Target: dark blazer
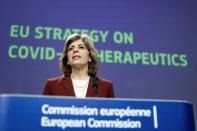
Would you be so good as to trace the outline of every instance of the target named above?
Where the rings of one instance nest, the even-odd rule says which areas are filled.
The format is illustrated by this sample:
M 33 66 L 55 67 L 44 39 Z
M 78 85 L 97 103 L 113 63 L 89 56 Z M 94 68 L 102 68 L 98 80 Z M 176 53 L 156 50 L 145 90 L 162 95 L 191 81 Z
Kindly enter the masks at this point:
M 46 83 L 44 88 L 43 95 L 47 95 L 64 96 L 75 96 L 74 87 L 73 89 L 72 81 L 70 77 L 71 76 L 61 76 L 59 77 L 48 79 Z M 97 85 L 98 85 L 97 92 L 98 92 L 97 95 L 93 87 L 93 84 L 91 79 L 90 78 L 89 83 L 87 91 L 86 97 L 106 97 L 111 98 L 115 97 L 114 94 L 113 85 L 111 81 L 98 77 L 96 77 Z

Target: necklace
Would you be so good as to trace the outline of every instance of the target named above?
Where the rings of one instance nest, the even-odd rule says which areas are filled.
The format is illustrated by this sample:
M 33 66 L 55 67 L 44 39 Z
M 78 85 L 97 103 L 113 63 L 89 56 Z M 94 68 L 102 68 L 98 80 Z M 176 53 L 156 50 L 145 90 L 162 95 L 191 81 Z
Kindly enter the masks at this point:
M 89 81 L 89 79 L 85 80 L 73 80 L 72 78 L 72 82 L 73 84 L 74 90 L 76 97 L 83 98 L 85 98 L 87 92 Z
M 82 88 L 83 89 L 87 87 L 89 83 L 89 79 L 85 80 L 72 80 L 73 84 L 74 87 L 77 88 Z

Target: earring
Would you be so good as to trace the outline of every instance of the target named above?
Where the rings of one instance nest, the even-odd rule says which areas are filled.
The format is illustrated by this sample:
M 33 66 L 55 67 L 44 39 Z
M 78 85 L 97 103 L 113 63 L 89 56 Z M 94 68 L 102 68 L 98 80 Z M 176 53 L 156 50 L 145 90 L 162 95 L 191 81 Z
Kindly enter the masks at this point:
M 88 61 L 91 62 L 91 61 L 90 57 Z

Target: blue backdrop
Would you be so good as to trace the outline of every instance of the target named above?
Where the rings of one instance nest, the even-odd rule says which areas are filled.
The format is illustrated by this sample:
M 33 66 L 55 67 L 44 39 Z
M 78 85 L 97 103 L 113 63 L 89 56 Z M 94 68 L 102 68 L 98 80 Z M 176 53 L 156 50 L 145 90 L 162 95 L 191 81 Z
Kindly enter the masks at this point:
M 195 108 L 197 108 L 196 90 L 197 80 L 197 58 L 196 46 L 197 22 L 196 7 L 197 1 L 193 0 L 158 1 L 154 0 L 149 1 L 111 0 L 102 0 L 96 1 L 88 0 L 84 1 L 76 0 L 43 0 L 41 1 L 37 0 L 27 1 L 23 0 L 15 1 L 8 0 L 0 2 L 0 59 L 1 67 L 0 71 L 1 75 L 0 80 L 0 93 L 42 94 L 43 86 L 48 78 L 62 75 L 59 69 L 59 57 L 63 49 L 64 42 L 68 35 L 75 32 L 89 34 L 94 42 L 99 54 L 100 64 L 100 69 L 98 75 L 113 81 L 116 97 L 123 98 L 137 98 L 160 99 L 178 99 L 187 100 L 193 103 Z

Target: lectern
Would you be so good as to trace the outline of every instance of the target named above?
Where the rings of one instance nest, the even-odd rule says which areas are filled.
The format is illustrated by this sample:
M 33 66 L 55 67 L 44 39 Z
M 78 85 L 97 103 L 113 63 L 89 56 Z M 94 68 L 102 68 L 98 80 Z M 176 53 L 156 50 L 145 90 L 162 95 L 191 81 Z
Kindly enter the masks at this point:
M 84 98 L 82 99 L 71 97 L 45 96 L 35 95 L 4 94 L 0 95 L 0 131 L 62 131 L 66 130 L 71 131 L 94 131 L 116 131 L 120 130 L 127 131 L 133 130 L 140 131 L 195 131 L 193 109 L 192 104 L 186 101 L 172 100 L 163 100 L 129 99 L 122 99 L 116 98 L 112 99 L 98 98 Z

